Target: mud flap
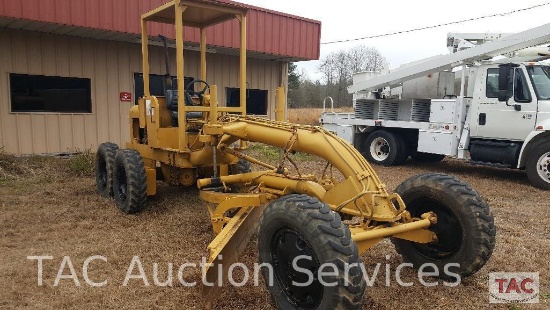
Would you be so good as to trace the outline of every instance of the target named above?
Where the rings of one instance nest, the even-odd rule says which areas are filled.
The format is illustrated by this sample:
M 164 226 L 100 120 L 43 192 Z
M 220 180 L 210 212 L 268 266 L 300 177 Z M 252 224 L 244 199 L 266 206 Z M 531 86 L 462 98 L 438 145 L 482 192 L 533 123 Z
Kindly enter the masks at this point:
M 216 300 L 223 285 L 224 275 L 226 275 L 230 265 L 236 262 L 240 255 L 246 248 L 257 227 L 259 220 L 265 206 L 256 206 L 254 207 L 242 207 L 239 211 L 227 224 L 211 243 L 208 247 L 210 254 L 208 264 L 208 268 L 203 275 L 203 299 L 205 303 L 205 309 L 213 309 Z M 217 258 L 221 256 L 222 260 Z M 218 278 L 221 274 L 222 278 Z

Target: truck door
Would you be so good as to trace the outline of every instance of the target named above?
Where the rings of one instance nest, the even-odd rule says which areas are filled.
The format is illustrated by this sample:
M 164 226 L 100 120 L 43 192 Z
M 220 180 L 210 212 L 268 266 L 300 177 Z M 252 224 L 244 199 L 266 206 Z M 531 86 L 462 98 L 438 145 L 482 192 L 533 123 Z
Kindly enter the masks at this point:
M 523 67 L 518 67 L 513 69 L 512 77 L 513 81 L 512 88 L 513 94 L 507 103 L 498 101 L 498 92 L 499 68 L 489 68 L 484 71 L 485 77 L 479 80 L 484 82 L 480 88 L 481 92 L 479 99 L 478 111 L 477 116 L 472 118 L 473 127 L 472 137 L 507 140 L 524 140 L 535 127 L 537 111 L 537 98 L 533 90 L 529 80 Z M 520 111 L 517 110 L 521 107 Z

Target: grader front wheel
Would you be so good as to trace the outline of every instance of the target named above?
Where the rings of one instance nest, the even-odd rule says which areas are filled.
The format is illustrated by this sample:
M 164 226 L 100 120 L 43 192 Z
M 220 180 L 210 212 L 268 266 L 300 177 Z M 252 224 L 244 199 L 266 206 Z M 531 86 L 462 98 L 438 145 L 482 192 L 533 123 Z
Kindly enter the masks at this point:
M 445 267 L 451 272 L 464 277 L 472 275 L 484 266 L 492 254 L 495 243 L 495 230 L 494 219 L 485 201 L 467 184 L 451 176 L 443 174 L 424 174 L 410 178 L 397 187 L 396 191 L 402 198 L 413 218 L 418 217 L 427 212 L 434 212 L 437 216 L 437 223 L 428 228 L 436 233 L 438 240 L 432 243 L 421 244 L 399 239 L 392 239 L 397 251 L 405 261 L 411 263 L 417 268 L 426 263 L 431 263 L 438 267 L 441 277 L 446 277 L 444 273 Z M 458 267 L 446 264 L 459 264 Z
M 266 207 L 260 219 L 260 227 L 258 241 L 260 263 L 272 266 L 272 275 L 267 267 L 262 270 L 265 282 L 277 309 L 361 309 L 362 298 L 366 285 L 362 272 L 359 266 L 360 261 L 357 247 L 348 228 L 342 223 L 338 214 L 330 210 L 327 205 L 310 196 L 293 194 L 276 200 Z M 337 268 L 337 272 L 329 276 L 319 277 L 321 266 L 327 263 Z M 328 267 L 325 271 L 334 271 Z M 349 269 L 346 274 L 346 265 Z

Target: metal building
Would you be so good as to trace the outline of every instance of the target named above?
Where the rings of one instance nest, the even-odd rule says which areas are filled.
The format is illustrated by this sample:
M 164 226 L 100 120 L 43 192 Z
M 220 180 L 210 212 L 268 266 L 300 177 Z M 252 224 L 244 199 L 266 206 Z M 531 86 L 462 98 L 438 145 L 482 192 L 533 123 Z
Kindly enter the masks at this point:
M 0 146 L 7 152 L 19 154 L 59 153 L 96 148 L 99 143 L 109 141 L 122 145 L 129 139 L 128 118 L 129 108 L 143 92 L 141 81 L 140 15 L 163 4 L 167 0 L 0 0 Z M 319 59 L 321 22 L 225 0 L 217 0 L 248 8 L 248 36 L 247 109 L 249 113 L 274 117 L 275 91 L 278 86 L 286 87 L 288 62 Z M 238 87 L 238 65 L 237 48 L 239 44 L 238 24 L 233 21 L 220 24 L 207 31 L 208 55 L 207 81 L 218 86 L 220 103 L 230 105 L 237 100 L 238 93 L 233 89 Z M 161 76 L 165 74 L 164 51 L 156 35 L 160 34 L 174 39 L 174 29 L 166 25 L 152 24 L 151 43 L 159 45 L 150 47 L 152 94 L 161 90 Z M 186 76 L 199 77 L 198 31 L 188 28 L 184 36 L 186 40 Z M 175 49 L 171 48 L 171 74 L 175 73 Z

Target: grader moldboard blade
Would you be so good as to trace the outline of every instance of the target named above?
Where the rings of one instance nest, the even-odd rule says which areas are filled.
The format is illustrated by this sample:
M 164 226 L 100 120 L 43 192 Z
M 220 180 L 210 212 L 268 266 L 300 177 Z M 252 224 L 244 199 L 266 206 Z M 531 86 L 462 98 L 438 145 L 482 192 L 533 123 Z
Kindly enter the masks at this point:
M 221 231 L 209 245 L 208 247 L 210 255 L 206 271 L 203 275 L 203 296 L 205 309 L 213 309 L 215 301 L 219 297 L 219 293 L 223 286 L 225 276 L 231 264 L 236 263 L 238 258 L 246 248 L 257 227 L 258 222 L 264 208 L 261 204 L 261 200 L 260 196 L 252 197 L 252 194 L 243 199 L 238 198 L 240 197 L 227 198 L 224 202 L 232 200 L 243 205 L 239 210 L 226 224 Z M 213 200 L 206 198 L 208 194 L 204 192 L 200 194 L 204 199 Z M 245 206 L 250 203 L 253 206 Z

